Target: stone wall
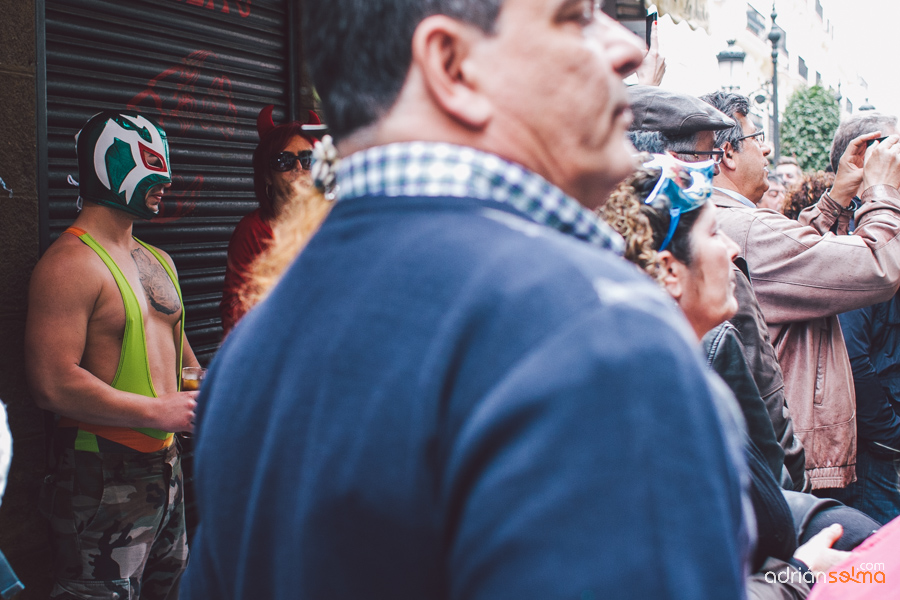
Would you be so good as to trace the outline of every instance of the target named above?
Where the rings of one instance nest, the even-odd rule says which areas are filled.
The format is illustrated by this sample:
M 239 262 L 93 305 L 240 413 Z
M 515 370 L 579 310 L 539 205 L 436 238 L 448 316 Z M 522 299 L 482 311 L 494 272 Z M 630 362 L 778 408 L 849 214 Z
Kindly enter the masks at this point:
M 28 395 L 24 377 L 23 346 L 28 281 L 39 254 L 39 217 L 36 176 L 36 79 L 35 0 L 4 2 L 0 19 L 0 115 L 0 176 L 12 191 L 12 196 L 0 188 L 0 334 L 0 398 L 7 406 L 14 443 L 14 454 L 7 489 L 0 512 L 0 547 L 27 588 L 21 600 L 47 598 L 49 591 L 48 567 L 49 557 L 46 523 L 37 512 L 37 499 L 44 468 L 44 441 L 42 415 Z

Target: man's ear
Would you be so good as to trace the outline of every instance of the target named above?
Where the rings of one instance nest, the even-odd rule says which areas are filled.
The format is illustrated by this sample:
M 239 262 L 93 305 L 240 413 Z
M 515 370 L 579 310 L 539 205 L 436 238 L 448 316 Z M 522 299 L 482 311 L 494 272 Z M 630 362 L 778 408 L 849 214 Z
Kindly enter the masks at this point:
M 686 269 L 685 265 L 676 259 L 669 250 L 665 250 L 658 253 L 657 258 L 660 268 L 662 274 L 661 283 L 668 293 L 678 302 L 684 293 L 684 278 Z
M 420 22 L 414 33 L 412 41 L 412 61 L 419 69 L 426 88 L 436 105 L 451 117 L 473 129 L 483 129 L 492 115 L 492 106 L 488 98 L 481 94 L 472 61 L 471 48 L 486 36 L 477 28 L 443 15 L 433 15 Z
M 737 165 L 735 157 L 735 151 L 733 146 L 730 142 L 726 142 L 721 146 L 724 153 L 720 166 L 721 167 L 726 167 L 728 171 L 733 171 L 737 169 Z

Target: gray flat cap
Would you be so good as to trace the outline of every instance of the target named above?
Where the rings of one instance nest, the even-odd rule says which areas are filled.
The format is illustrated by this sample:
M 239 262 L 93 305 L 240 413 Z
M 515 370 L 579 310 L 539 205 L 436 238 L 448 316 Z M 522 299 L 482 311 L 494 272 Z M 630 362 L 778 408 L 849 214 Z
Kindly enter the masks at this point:
M 670 136 L 678 136 L 687 135 L 702 131 L 727 129 L 734 126 L 735 122 L 723 113 L 696 97 L 665 90 L 655 86 L 635 85 L 628 88 L 629 99 L 634 116 L 630 131 L 659 131 Z

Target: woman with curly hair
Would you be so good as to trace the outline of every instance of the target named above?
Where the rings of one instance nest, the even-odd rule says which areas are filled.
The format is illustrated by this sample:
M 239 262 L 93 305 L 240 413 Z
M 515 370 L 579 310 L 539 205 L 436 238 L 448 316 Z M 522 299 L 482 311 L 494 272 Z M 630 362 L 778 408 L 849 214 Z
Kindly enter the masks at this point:
M 777 481 L 779 476 L 761 448 L 778 446 L 768 413 L 744 358 L 743 347 L 735 328 L 727 321 L 737 310 L 732 263 L 740 247 L 717 228 L 715 207 L 708 199 L 712 191 L 713 162 L 683 163 L 666 154 L 654 156 L 617 188 L 599 213 L 626 241 L 625 257 L 652 275 L 679 305 L 702 344 L 709 364 L 726 382 L 735 394 L 747 425 L 746 456 L 751 476 L 750 496 L 757 518 L 757 544 L 752 566 L 754 573 L 748 581 L 749 596 L 756 598 L 805 598 L 810 588 L 800 576 L 810 571 L 824 571 L 847 555 L 831 547 L 843 532 L 841 527 L 808 527 L 799 533 L 784 495 Z M 778 572 L 792 577 L 789 584 L 768 581 L 765 574 Z M 841 512 L 843 522 L 850 523 L 861 517 L 868 525 L 869 520 L 853 511 L 853 516 Z M 860 541 L 865 535 L 851 539 L 849 535 L 847 548 Z
M 831 188 L 835 177 L 834 173 L 829 173 L 822 171 L 806 172 L 788 188 L 782 207 L 781 212 L 789 218 L 797 220 L 802 210 L 818 202 L 824 192 Z
M 739 247 L 718 229 L 715 214 L 716 208 L 708 199 L 711 193 L 712 162 L 685 163 L 666 155 L 653 155 L 652 159 L 616 189 L 599 214 L 626 239 L 626 257 L 656 278 L 681 307 L 699 339 L 712 328 L 734 315 L 737 308 L 731 262 L 737 255 Z

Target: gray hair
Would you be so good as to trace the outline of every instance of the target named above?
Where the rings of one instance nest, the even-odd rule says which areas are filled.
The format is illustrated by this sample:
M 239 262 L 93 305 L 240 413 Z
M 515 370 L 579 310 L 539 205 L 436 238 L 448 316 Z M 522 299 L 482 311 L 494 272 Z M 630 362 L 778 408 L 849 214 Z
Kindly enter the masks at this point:
M 700 132 L 678 136 L 669 136 L 659 131 L 628 131 L 628 138 L 639 152 L 647 152 L 657 154 L 671 151 L 677 154 L 694 151 L 696 149 Z M 681 156 L 682 160 L 695 161 L 694 157 Z
M 666 149 L 661 137 L 661 133 L 657 131 L 628 131 L 627 136 L 638 152 L 645 152 L 653 154 L 662 154 Z
M 852 140 L 864 134 L 887 129 L 896 129 L 898 121 L 897 117 L 876 112 L 865 112 L 850 117 L 840 124 L 835 134 L 830 154 L 830 162 L 832 169 L 836 173 L 841 158 Z
M 726 142 L 730 142 L 736 153 L 741 151 L 743 140 L 738 140 L 745 135 L 740 125 L 737 121 L 736 114 L 746 118 L 750 111 L 749 101 L 747 97 L 736 93 L 718 91 L 700 97 L 701 99 L 736 121 L 735 127 L 721 130 L 716 132 L 716 147 L 722 148 Z
M 666 150 L 677 153 L 694 151 L 697 147 L 699 138 L 701 132 L 698 131 L 693 133 L 679 136 L 672 135 L 670 136 L 663 133 L 660 134 L 661 140 Z

